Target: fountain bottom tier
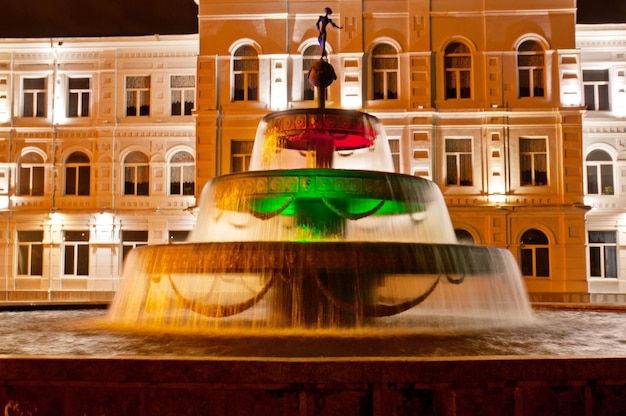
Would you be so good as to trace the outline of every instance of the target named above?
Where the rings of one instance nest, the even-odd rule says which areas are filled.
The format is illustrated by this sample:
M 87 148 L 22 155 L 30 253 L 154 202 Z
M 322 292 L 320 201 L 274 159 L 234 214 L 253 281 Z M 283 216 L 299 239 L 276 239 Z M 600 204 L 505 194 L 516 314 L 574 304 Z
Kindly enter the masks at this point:
M 125 277 L 124 286 L 112 304 L 109 313 L 113 321 L 127 325 L 189 327 L 239 326 L 256 328 L 299 327 L 316 328 L 355 327 L 378 325 L 478 326 L 496 316 L 500 325 L 522 324 L 532 316 L 526 293 L 519 279 L 516 264 L 508 251 L 490 247 L 442 244 L 395 243 L 330 241 L 318 242 L 210 242 L 144 247 L 133 250 L 125 265 L 136 274 Z

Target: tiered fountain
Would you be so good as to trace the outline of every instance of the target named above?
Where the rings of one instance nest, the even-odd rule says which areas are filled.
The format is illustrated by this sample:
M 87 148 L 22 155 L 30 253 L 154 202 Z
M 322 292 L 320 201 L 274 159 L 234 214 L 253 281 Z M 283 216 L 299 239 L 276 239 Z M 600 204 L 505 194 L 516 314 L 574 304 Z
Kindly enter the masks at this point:
M 122 286 L 109 311 L 113 321 L 125 324 L 199 328 L 232 326 L 329 328 L 374 326 L 379 320 L 386 326 L 460 326 L 520 324 L 529 320 L 532 315 L 517 265 L 507 249 L 458 244 L 441 193 L 433 183 L 425 179 L 394 173 L 394 165 L 382 125 L 376 117 L 359 111 L 325 108 L 324 92 L 336 76 L 324 55 L 309 71 L 309 80 L 318 88 L 319 108 L 282 111 L 265 115 L 258 128 L 249 171 L 217 177 L 208 183 L 202 193 L 196 229 L 185 244 L 142 247 L 133 251 L 126 264 Z

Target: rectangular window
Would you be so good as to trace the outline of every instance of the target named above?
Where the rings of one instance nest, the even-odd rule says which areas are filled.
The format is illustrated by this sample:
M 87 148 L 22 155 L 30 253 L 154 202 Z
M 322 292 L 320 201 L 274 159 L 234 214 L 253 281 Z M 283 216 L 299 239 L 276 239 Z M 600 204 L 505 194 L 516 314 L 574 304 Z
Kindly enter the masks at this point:
M 90 82 L 91 82 L 90 78 L 85 77 L 83 78 L 68 78 L 68 94 L 67 113 L 67 117 L 88 117 L 90 113 L 90 97 L 91 91 Z
M 191 75 L 184 76 L 170 76 L 171 100 L 171 115 L 177 116 L 184 115 L 191 115 L 195 104 L 195 76 Z
M 64 275 L 75 276 L 87 276 L 89 273 L 89 231 L 64 231 Z
M 249 167 L 252 150 L 254 142 L 251 140 L 231 140 L 231 173 L 247 171 Z
M 126 116 L 149 116 L 150 112 L 150 76 L 130 76 L 126 78 Z
M 126 164 L 124 168 L 124 176 L 125 180 L 124 185 L 124 195 L 149 196 L 149 166 L 143 165 L 130 165 Z
M 42 276 L 43 264 L 43 231 L 18 231 L 18 257 L 17 264 L 18 268 L 17 273 L 19 275 Z
M 446 167 L 446 185 L 457 186 L 473 186 L 472 161 L 472 139 L 468 138 L 460 139 L 445 139 Z
M 71 195 L 86 196 L 90 195 L 90 166 L 66 166 L 66 186 L 65 195 Z
M 397 138 L 388 138 L 388 141 L 393 161 L 394 165 L 394 169 L 396 173 L 401 173 L 400 158 L 400 140 Z
M 591 277 L 617 278 L 617 243 L 616 232 L 610 231 L 589 231 L 588 235 L 589 243 L 589 272 Z
M 25 78 L 23 81 L 23 117 L 46 117 L 47 101 L 46 78 Z
M 609 94 L 609 71 L 605 69 L 606 70 L 583 70 L 583 82 L 585 106 L 591 111 L 610 111 Z
M 524 138 L 520 138 L 520 186 L 547 186 L 547 150 L 546 139 L 540 138 L 536 139 Z
M 122 246 L 123 260 L 125 260 L 129 252 L 136 247 L 145 246 L 148 244 L 148 231 L 122 230 Z
M 44 166 L 22 166 L 19 170 L 19 196 L 44 196 Z
M 195 184 L 194 180 L 195 168 L 193 165 L 175 165 L 170 167 L 170 195 L 194 195 L 195 189 Z
M 189 231 L 184 230 L 182 231 L 178 231 L 170 230 L 168 234 L 169 242 L 171 243 L 184 242 L 188 239 Z

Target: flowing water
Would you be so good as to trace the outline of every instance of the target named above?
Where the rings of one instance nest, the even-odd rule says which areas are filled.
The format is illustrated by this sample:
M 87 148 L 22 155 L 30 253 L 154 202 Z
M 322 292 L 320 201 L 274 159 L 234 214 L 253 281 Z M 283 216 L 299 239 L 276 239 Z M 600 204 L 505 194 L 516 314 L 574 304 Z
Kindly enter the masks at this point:
M 363 112 L 334 109 L 298 109 L 267 114 L 258 127 L 249 171 L 216 177 L 206 185 L 201 196 L 195 230 L 185 244 L 141 247 L 132 251 L 126 260 L 122 286 L 111 305 L 110 322 L 134 327 L 203 329 L 207 327 L 234 328 L 304 328 L 314 330 L 350 327 L 390 331 L 405 328 L 474 328 L 512 326 L 531 323 L 531 310 L 518 267 L 509 250 L 458 244 L 441 191 L 431 180 L 395 173 L 391 153 L 380 120 Z
M 501 329 L 461 330 L 416 329 L 408 328 L 396 331 L 374 330 L 292 331 L 288 330 L 250 331 L 228 331 L 207 329 L 203 331 L 186 332 L 182 330 L 159 331 L 115 329 L 107 322 L 105 310 L 66 310 L 62 311 L 38 311 L 0 312 L 0 355 L 7 356 L 24 355 L 28 356 L 61 355 L 95 357 L 133 356 L 146 357 L 164 356 L 206 358 L 232 357 L 253 359 L 294 358 L 372 357 L 378 359 L 401 357 L 503 356 L 531 355 L 536 356 L 626 356 L 626 314 L 619 312 L 599 312 L 574 310 L 552 311 L 535 311 L 534 325 Z

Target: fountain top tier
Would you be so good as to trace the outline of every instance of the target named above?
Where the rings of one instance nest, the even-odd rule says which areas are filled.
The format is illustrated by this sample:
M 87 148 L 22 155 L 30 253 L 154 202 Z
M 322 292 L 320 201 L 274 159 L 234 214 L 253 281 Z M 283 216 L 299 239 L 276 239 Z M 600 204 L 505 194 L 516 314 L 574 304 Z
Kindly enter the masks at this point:
M 359 111 L 327 108 L 308 108 L 283 111 L 271 113 L 264 117 L 258 128 L 249 170 L 257 170 L 321 168 L 369 170 L 390 172 L 394 171 L 393 161 L 381 123 L 376 117 Z

